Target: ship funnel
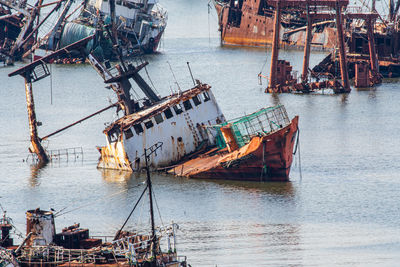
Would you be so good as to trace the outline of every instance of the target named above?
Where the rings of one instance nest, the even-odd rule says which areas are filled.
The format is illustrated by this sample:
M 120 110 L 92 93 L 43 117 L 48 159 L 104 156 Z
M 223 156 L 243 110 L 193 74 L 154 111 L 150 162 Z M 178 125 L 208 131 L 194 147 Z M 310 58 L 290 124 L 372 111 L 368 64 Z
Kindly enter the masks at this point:
M 227 146 L 229 152 L 231 152 L 238 149 L 239 147 L 233 134 L 231 124 L 229 124 L 220 128 L 222 135 Z
M 44 211 L 39 208 L 35 210 L 30 210 L 26 212 L 27 226 L 26 234 L 32 233 L 31 237 L 27 241 L 27 246 L 38 245 L 48 245 L 53 242 L 55 235 L 55 227 L 54 216 L 51 211 Z

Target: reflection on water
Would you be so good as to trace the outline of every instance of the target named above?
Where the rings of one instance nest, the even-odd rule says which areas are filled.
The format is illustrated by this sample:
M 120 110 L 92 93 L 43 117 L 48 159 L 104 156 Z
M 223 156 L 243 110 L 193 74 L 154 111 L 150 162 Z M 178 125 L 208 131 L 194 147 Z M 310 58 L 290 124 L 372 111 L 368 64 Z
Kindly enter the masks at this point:
M 130 172 L 122 170 L 106 169 L 100 169 L 99 167 L 98 171 L 101 173 L 102 179 L 109 183 L 116 183 L 127 182 L 132 178 L 136 177 L 137 179 L 139 176 L 139 174 L 135 172 Z
M 265 193 L 269 195 L 273 195 L 287 197 L 295 197 L 295 189 L 291 182 L 257 182 L 251 181 L 247 182 L 243 181 L 223 180 L 211 180 L 207 179 L 206 181 L 215 183 L 219 185 L 224 188 L 231 189 L 243 190 L 251 192 L 260 193 Z
M 45 168 L 49 166 L 47 162 L 38 162 L 38 163 L 30 165 L 30 169 L 31 173 L 30 177 L 30 181 L 29 183 L 31 187 L 35 187 L 40 185 L 40 179 L 39 181 L 40 175 L 44 170 Z
M 207 225 L 200 225 L 194 222 L 183 225 L 184 230 L 180 234 L 179 242 L 181 247 L 185 247 L 184 253 L 197 255 L 196 259 L 189 262 L 194 266 L 215 266 L 222 262 L 229 262 L 229 266 L 260 266 L 267 263 L 275 266 L 301 262 L 302 255 L 301 228 L 298 224 L 264 224 L 248 222 L 232 221 L 226 221 L 222 222 L 214 222 Z M 196 240 L 195 245 L 187 240 Z

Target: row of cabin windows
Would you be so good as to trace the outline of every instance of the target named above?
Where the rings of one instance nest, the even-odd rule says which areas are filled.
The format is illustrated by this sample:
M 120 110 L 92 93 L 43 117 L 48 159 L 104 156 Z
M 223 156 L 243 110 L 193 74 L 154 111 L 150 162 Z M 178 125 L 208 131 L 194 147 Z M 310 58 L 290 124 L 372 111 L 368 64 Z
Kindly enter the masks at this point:
M 183 112 L 183 108 L 187 111 L 193 108 L 193 107 L 189 98 L 188 100 L 187 100 L 183 102 L 183 106 L 180 104 L 173 106 L 173 108 L 177 116 Z M 137 135 L 138 135 L 144 131 L 143 127 L 141 123 L 133 125 L 133 127 Z M 157 125 L 164 121 L 164 119 L 161 113 L 154 115 L 154 119 Z M 168 108 L 163 112 L 164 114 L 166 119 L 169 119 L 173 117 L 173 114 L 170 108 Z M 195 106 L 197 106 L 201 104 L 202 103 L 200 98 L 198 94 L 192 98 L 192 99 Z M 143 123 L 147 130 L 148 129 L 152 128 L 154 125 L 152 119 L 149 120 Z M 203 102 L 206 102 L 210 100 L 210 95 L 206 92 L 202 93 Z M 125 131 L 125 135 L 126 139 L 133 137 L 133 133 L 131 129 L 129 129 Z

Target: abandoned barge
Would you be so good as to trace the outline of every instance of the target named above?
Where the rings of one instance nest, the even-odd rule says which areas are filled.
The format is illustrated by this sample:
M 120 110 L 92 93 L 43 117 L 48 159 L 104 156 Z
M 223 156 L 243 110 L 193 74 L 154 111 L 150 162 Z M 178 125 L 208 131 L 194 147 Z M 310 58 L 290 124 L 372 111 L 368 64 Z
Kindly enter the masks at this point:
M 298 139 L 298 115 L 290 121 L 284 106 L 280 105 L 274 107 L 264 108 L 249 115 L 225 122 L 211 127 L 218 131 L 217 140 L 217 147 L 204 152 L 194 158 L 175 166 L 169 170 L 169 173 L 190 178 L 242 180 L 249 181 L 288 181 L 291 166 L 293 158 L 293 149 L 298 143 L 297 134 Z

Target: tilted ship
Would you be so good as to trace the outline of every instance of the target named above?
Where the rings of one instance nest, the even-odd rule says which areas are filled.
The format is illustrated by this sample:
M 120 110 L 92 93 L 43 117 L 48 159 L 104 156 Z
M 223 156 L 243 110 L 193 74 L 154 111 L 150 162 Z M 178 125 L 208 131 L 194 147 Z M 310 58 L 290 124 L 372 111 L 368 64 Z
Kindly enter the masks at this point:
M 217 146 L 221 148 L 221 141 L 227 144 L 231 142 L 222 138 L 222 129 L 226 129 L 226 120 L 218 105 L 209 85 L 201 83 L 193 78 L 194 87 L 184 91 L 179 90 L 165 97 L 158 96 L 151 86 L 140 76 L 139 71 L 149 63 L 141 61 L 131 62 L 123 60 L 119 49 L 120 62 L 112 66 L 109 61 L 101 62 L 95 55 L 90 54 L 87 59 L 109 87 L 113 89 L 118 98 L 118 102 L 42 138 L 38 137 L 32 92 L 32 83 L 48 75 L 45 63 L 79 46 L 85 46 L 90 38 L 86 39 L 71 45 L 13 72 L 8 76 L 20 75 L 25 77 L 31 135 L 30 152 L 35 153 L 40 161 L 48 161 L 52 159 L 41 145 L 41 141 L 101 112 L 113 107 L 117 107 L 118 119 L 108 125 L 104 131 L 106 139 L 106 145 L 98 148 L 100 155 L 98 166 L 99 168 L 129 171 L 140 171 L 148 164 L 152 170 L 166 170 L 190 158 L 203 157 L 207 151 Z M 283 106 L 279 106 L 247 116 L 243 124 L 234 121 L 235 127 L 244 126 L 245 132 L 235 132 L 232 138 L 236 138 L 237 146 L 229 145 L 229 153 L 238 150 L 237 154 L 231 156 L 231 160 L 242 161 L 247 163 L 239 166 L 242 174 L 235 179 L 253 180 L 256 173 L 262 173 L 264 180 L 272 180 L 276 177 L 281 181 L 288 180 L 297 125 L 297 117 L 290 121 Z M 163 148 L 152 154 L 147 163 L 143 158 L 143 148 L 151 146 L 158 143 Z M 129 80 L 133 80 L 146 97 L 140 99 L 134 98 L 131 92 L 133 86 Z M 253 157 L 258 158 L 251 167 L 247 168 L 249 161 L 243 159 Z M 226 173 L 225 178 L 230 179 L 229 173 L 238 171 L 233 168 L 225 168 Z M 254 148 L 258 147 L 255 151 L 248 150 L 242 159 L 243 150 L 249 147 Z M 226 150 L 220 150 L 218 155 L 226 154 Z M 260 150 L 263 156 L 259 162 Z M 238 164 L 227 164 L 233 166 Z
M 206 151 L 194 158 L 177 165 L 172 168 L 169 172 L 179 176 L 183 176 L 191 178 L 242 180 L 251 181 L 288 181 L 294 152 L 296 152 L 298 143 L 298 115 L 290 120 L 283 105 L 279 105 L 274 107 L 264 108 L 251 114 L 220 124 L 211 126 L 218 131 L 217 146 Z
M 117 42 L 125 58 L 142 53 L 152 53 L 156 51 L 167 24 L 167 11 L 158 4 L 158 0 L 108 0 L 110 1 L 97 0 L 83 1 L 74 11 L 69 12 L 72 6 L 73 0 L 65 0 L 64 8 L 51 29 L 44 37 L 39 39 L 35 48 L 40 48 L 46 50 L 54 51 L 67 46 L 87 37 L 94 35 L 93 40 L 88 43 L 84 49 L 87 56 L 90 52 L 94 52 L 98 57 L 109 59 L 114 58 L 112 38 Z M 82 58 L 81 51 L 76 51 L 69 56 L 75 58 Z M 77 17 L 71 21 L 69 18 L 81 7 L 81 11 Z

